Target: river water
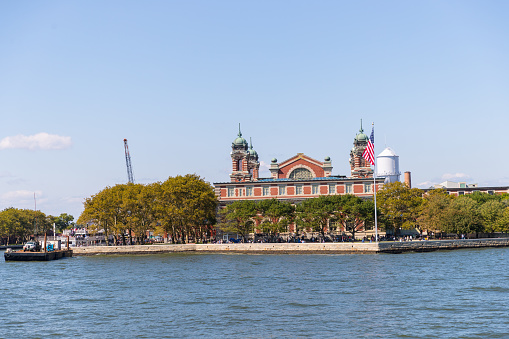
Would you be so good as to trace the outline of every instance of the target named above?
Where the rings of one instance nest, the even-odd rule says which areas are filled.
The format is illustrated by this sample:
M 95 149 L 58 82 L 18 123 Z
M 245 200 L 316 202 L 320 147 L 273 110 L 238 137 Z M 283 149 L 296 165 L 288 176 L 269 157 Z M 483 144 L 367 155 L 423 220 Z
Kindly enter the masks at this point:
M 77 257 L 47 262 L 5 262 L 0 258 L 0 338 L 61 336 L 66 337 L 83 336 L 89 338 L 223 338 L 309 338 L 500 338 L 509 337 L 509 248 L 487 248 L 475 250 L 442 251 L 426 253 L 347 255 L 295 255 L 177 254 L 130 256 L 103 256 Z

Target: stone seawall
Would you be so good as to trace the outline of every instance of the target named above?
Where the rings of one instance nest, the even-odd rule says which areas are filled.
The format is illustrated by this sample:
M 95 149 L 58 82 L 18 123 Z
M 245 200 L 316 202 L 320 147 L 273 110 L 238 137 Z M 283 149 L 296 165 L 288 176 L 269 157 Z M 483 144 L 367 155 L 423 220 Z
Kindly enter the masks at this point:
M 237 253 L 260 254 L 338 254 L 361 253 L 385 253 L 424 252 L 470 248 L 493 247 L 509 247 L 509 238 L 494 238 L 492 239 L 473 239 L 399 242 L 363 243 L 359 242 L 353 243 L 257 243 L 235 244 L 166 244 L 122 246 L 93 246 L 72 248 L 74 255 L 141 254 L 174 253 L 192 252 L 203 253 Z
M 78 247 L 72 248 L 74 255 L 118 254 L 146 254 L 165 253 L 188 252 L 211 253 L 251 253 L 255 254 L 280 253 L 376 253 L 379 246 L 375 243 L 246 243 L 244 244 L 240 243 L 238 244 L 168 244 L 146 245 L 120 246 L 96 246 Z
M 378 252 L 378 244 L 374 243 L 355 243 L 256 243 L 234 244 L 200 244 L 196 245 L 196 252 L 217 252 L 228 253 L 228 252 L 261 254 L 264 253 L 325 253 L 374 253 Z
M 71 248 L 74 255 L 82 255 L 115 254 L 119 255 L 128 254 L 147 254 L 170 253 L 192 252 L 196 251 L 196 244 L 162 244 L 158 245 L 143 245 L 121 246 L 96 246 L 74 247 Z
M 383 242 L 379 243 L 379 252 L 384 253 L 399 253 L 412 251 L 417 252 L 427 252 L 439 250 L 448 250 L 472 248 L 493 247 L 509 247 L 509 238 L 487 238 L 485 239 L 474 239 L 452 240 L 417 241 L 403 242 Z

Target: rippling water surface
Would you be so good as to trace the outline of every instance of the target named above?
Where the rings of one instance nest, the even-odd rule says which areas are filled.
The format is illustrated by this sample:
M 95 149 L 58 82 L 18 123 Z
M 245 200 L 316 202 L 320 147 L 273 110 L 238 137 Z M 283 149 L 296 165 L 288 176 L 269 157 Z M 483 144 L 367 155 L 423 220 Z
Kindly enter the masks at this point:
M 0 338 L 70 336 L 84 336 L 90 338 L 193 338 L 197 337 L 290 338 L 358 338 L 369 337 L 416 338 L 509 338 L 509 248 L 386 255 L 249 255 L 177 254 L 137 256 L 107 256 L 77 257 L 48 262 L 5 262 L 0 258 Z

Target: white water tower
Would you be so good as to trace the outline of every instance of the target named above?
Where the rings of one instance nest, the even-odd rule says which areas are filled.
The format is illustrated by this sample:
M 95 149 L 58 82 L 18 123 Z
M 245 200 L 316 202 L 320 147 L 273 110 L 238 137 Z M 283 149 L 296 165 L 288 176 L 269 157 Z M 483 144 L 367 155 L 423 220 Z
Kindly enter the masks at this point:
M 390 183 L 400 181 L 399 161 L 399 157 L 395 153 L 390 147 L 386 147 L 377 157 L 377 170 L 376 177 L 385 177 L 385 183 Z

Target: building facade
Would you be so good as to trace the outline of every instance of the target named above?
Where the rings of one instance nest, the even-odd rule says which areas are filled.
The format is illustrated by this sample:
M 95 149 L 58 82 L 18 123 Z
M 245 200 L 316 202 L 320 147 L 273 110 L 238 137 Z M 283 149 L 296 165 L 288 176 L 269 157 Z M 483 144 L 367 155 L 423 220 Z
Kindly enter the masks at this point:
M 259 156 L 253 148 L 252 143 L 248 143 L 242 136 L 239 125 L 239 132 L 231 147 L 232 171 L 230 175 L 230 182 L 214 183 L 215 191 L 221 205 L 238 200 L 257 200 L 268 199 L 289 200 L 294 202 L 323 195 L 348 194 L 353 194 L 360 197 L 371 198 L 374 192 L 373 170 L 367 161 L 361 156 L 367 145 L 368 136 L 363 133 L 362 127 L 355 136 L 349 160 L 351 171 L 350 176 L 332 174 L 333 167 L 330 157 L 325 157 L 324 161 L 320 161 L 304 154 L 300 153 L 279 163 L 275 158 L 271 160 L 270 170 L 271 178 L 259 178 Z M 377 190 L 383 183 L 385 178 L 376 178 Z
M 221 207 L 225 206 L 229 203 L 240 200 L 252 200 L 275 199 L 286 201 L 296 204 L 305 199 L 314 198 L 324 195 L 331 195 L 352 194 L 364 198 L 372 198 L 374 193 L 375 185 L 378 190 L 384 182 L 384 178 L 373 179 L 373 170 L 367 161 L 361 156 L 368 143 L 368 136 L 364 134 L 362 127 L 355 136 L 349 159 L 351 170 L 350 176 L 332 174 L 333 167 L 330 157 L 326 157 L 321 161 L 300 153 L 279 163 L 275 158 L 271 160 L 270 169 L 271 178 L 259 178 L 259 156 L 253 148 L 252 143 L 248 143 L 242 136 L 239 125 L 239 131 L 237 137 L 232 143 L 231 149 L 232 169 L 229 182 L 214 183 L 215 191 Z M 291 226 L 289 232 L 293 231 Z

